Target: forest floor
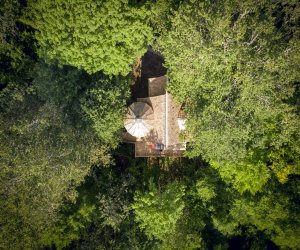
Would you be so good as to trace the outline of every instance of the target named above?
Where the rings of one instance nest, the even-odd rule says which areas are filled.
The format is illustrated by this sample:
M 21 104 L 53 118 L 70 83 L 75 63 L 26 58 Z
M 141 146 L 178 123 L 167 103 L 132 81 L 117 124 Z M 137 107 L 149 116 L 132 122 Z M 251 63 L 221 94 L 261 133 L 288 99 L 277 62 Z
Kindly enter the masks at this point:
M 136 100 L 138 98 L 148 97 L 148 78 L 157 77 L 162 76 L 166 74 L 166 68 L 163 66 L 164 60 L 162 56 L 159 53 L 155 52 L 150 48 L 145 54 L 142 58 L 140 63 L 139 66 L 140 74 L 138 74 L 136 79 L 131 89 L 132 95 L 133 100 Z

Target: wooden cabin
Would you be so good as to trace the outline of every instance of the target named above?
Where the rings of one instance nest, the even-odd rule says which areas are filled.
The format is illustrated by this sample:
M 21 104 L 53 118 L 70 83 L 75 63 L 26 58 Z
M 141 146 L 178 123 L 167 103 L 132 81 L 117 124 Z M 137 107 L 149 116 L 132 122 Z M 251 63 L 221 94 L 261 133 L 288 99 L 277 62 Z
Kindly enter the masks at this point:
M 125 127 L 127 132 L 123 136 L 124 142 L 133 143 L 135 144 L 135 157 L 151 157 L 182 156 L 186 148 L 186 143 L 180 136 L 185 128 L 185 117 L 180 105 L 172 97 L 166 90 L 166 87 L 168 80 L 167 76 L 160 76 L 162 77 L 148 78 L 148 97 L 138 98 L 128 108 L 128 112 L 124 122 Z

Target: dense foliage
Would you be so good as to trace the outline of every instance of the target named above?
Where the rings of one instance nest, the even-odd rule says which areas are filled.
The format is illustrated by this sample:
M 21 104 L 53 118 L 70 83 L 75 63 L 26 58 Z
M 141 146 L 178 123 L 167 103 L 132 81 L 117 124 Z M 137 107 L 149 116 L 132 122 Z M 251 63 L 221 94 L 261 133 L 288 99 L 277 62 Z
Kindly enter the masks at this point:
M 0 6 L 0 249 L 279 249 L 300 249 L 299 195 L 300 151 L 299 130 L 300 35 L 299 31 L 300 7 L 298 1 L 229 1 L 195 0 L 119 1 L 2 0 Z M 134 79 L 131 74 L 133 65 L 146 51 L 149 44 L 163 55 L 170 80 L 168 89 L 183 106 L 187 117 L 187 130 L 185 136 L 190 139 L 185 158 L 134 158 L 134 145 L 121 144 L 124 114 L 130 101 L 130 85 Z
M 105 74 L 111 75 L 115 75 L 119 74 L 126 75 L 130 69 L 130 67 L 146 50 L 146 46 L 152 41 L 152 30 L 148 23 L 149 15 L 149 11 L 143 6 L 130 5 L 127 0 L 107 1 L 68 1 L 30 0 L 23 21 L 27 23 L 37 30 L 35 35 L 38 42 L 40 56 L 48 60 L 57 60 L 61 64 L 69 64 L 85 70 L 89 73 L 93 73 L 103 70 Z
M 299 66 L 299 13 L 299 4 L 291 1 L 279 3 L 275 1 L 263 1 L 259 3 L 248 1 L 244 3 L 237 1 L 185 1 L 171 19 L 171 29 L 161 36 L 158 42 L 158 47 L 164 55 L 171 80 L 169 90 L 180 100 L 186 102 L 186 111 L 188 115 L 188 124 L 193 142 L 189 156 L 196 156 L 201 155 L 219 169 L 226 178 L 238 179 L 229 175 L 245 171 L 247 176 L 241 176 L 241 183 L 248 177 L 250 182 L 263 172 L 262 182 L 257 189 L 247 188 L 252 192 L 259 190 L 261 185 L 265 183 L 268 176 L 268 167 L 274 171 L 283 183 L 286 179 L 288 174 L 299 173 L 299 132 L 300 127 L 296 99 L 298 95 L 296 83 L 300 81 Z M 297 157 L 289 157 L 290 153 Z M 234 181 L 234 186 L 239 185 Z

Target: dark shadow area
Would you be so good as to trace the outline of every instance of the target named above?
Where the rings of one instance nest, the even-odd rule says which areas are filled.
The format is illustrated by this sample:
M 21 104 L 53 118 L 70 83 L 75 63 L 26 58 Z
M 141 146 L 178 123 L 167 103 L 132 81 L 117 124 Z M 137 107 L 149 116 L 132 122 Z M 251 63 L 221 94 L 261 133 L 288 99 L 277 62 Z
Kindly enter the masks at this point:
M 248 238 L 241 236 L 236 236 L 228 240 L 229 248 L 227 249 L 232 250 L 238 250 L 236 249 L 243 250 L 252 249 L 252 247 L 258 249 L 275 250 L 279 250 L 279 249 L 273 242 L 269 240 L 265 237 L 260 238 L 259 236 L 256 238 Z
M 148 78 L 157 77 L 162 76 L 166 74 L 166 69 L 163 65 L 164 61 L 163 57 L 157 52 L 156 52 L 150 47 L 143 57 L 142 56 L 141 71 L 141 77 L 138 77 L 134 85 L 132 85 L 132 94 L 133 100 L 136 100 L 136 98 L 140 98 L 147 97 L 148 95 Z

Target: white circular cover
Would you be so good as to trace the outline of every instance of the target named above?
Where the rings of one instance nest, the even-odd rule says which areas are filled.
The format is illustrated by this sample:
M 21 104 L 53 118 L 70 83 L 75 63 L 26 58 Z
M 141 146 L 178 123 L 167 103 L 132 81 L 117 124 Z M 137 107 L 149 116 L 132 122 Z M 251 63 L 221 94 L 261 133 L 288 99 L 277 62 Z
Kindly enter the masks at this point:
M 126 119 L 124 123 L 127 132 L 134 136 L 138 138 L 144 137 L 149 133 L 152 128 L 153 127 L 149 124 L 149 120 L 151 120 L 153 116 L 153 111 L 151 107 L 146 103 L 142 102 L 135 102 L 128 107 L 128 110 Z

